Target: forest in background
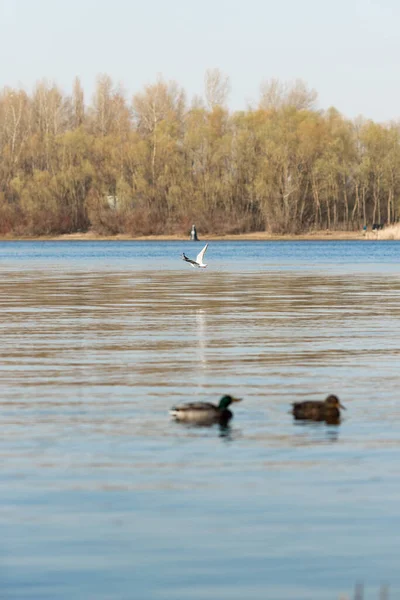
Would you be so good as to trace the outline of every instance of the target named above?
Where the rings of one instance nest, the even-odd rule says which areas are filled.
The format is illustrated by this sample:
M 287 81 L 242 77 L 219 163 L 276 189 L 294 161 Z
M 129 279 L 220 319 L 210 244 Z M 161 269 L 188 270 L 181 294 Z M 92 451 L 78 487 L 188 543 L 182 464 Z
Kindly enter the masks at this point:
M 395 223 L 400 215 L 400 122 L 381 124 L 361 118 L 347 120 L 334 107 L 324 111 L 316 109 L 317 93 L 300 80 L 287 84 L 272 79 L 262 83 L 258 104 L 234 113 L 228 109 L 229 79 L 216 69 L 206 72 L 204 98 L 195 96 L 189 105 L 184 90 L 175 82 L 167 82 L 160 78 L 128 101 L 122 89 L 106 75 L 99 76 L 91 103 L 86 103 L 81 82 L 76 78 L 71 95 L 64 94 L 56 84 L 39 81 L 30 95 L 22 89 L 4 88 L 0 93 L 0 235 L 48 235 L 93 230 L 101 234 L 125 233 L 132 235 L 188 233 L 193 222 L 202 233 L 243 233 L 257 231 L 276 233 L 298 233 L 321 229 L 354 230 L 375 223 Z

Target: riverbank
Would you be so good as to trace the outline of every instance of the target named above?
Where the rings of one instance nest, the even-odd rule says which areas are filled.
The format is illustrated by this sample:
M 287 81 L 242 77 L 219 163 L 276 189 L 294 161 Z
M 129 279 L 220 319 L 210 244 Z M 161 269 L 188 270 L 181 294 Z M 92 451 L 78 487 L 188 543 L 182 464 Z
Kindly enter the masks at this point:
M 275 235 L 264 232 L 256 232 L 250 233 L 225 235 L 211 234 L 199 235 L 199 241 L 262 241 L 290 241 L 305 240 L 309 241 L 314 240 L 318 241 L 335 240 L 359 240 L 369 238 L 359 231 L 354 232 L 325 230 L 296 235 L 292 234 L 280 235 Z M 47 236 L 28 237 L 14 236 L 0 236 L 0 241 L 106 241 L 184 241 L 188 241 L 189 237 L 177 234 L 173 235 L 159 235 L 137 236 L 133 237 L 125 234 L 119 234 L 112 236 L 106 236 L 91 231 L 83 233 L 76 233 Z M 368 239 L 377 239 L 374 233 L 372 238 Z

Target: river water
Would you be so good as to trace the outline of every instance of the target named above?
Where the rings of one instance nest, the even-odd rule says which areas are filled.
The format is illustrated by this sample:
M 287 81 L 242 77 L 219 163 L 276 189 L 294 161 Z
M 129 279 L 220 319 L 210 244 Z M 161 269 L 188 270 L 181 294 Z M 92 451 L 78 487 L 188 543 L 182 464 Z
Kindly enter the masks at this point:
M 390 586 L 391 599 L 400 596 L 399 548 L 400 508 L 400 245 L 396 242 L 211 242 L 205 257 L 209 268 L 197 271 L 179 259 L 182 251 L 194 257 L 204 244 L 185 242 L 63 242 L 0 242 L 0 532 L 0 598 L 12 599 L 265 600 L 332 600 L 351 596 L 356 582 L 364 583 L 366 599 L 376 599 L 382 582 Z M 188 427 L 171 421 L 167 410 L 177 402 L 196 400 L 217 401 L 225 392 L 244 397 L 243 403 L 234 406 L 234 418 L 229 429 Z M 334 392 L 347 408 L 340 426 L 292 422 L 290 403 L 301 399 L 321 399 Z

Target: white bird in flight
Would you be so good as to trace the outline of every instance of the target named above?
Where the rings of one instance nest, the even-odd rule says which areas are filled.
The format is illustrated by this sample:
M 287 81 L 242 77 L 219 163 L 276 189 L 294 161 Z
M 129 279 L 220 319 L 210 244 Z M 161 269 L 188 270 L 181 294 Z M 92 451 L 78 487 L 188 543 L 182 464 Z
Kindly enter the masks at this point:
M 184 254 L 186 253 L 182 253 L 182 259 L 190 263 L 192 267 L 205 268 L 207 267 L 207 264 L 203 263 L 203 258 L 208 246 L 208 242 L 197 256 L 195 261 L 189 258 Z

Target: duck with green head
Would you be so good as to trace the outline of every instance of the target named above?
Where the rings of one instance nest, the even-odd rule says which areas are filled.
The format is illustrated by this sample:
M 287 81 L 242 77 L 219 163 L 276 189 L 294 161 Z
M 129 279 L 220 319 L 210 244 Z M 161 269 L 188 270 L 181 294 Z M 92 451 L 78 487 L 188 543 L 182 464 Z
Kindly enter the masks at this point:
M 299 420 L 326 421 L 328 423 L 336 423 L 340 422 L 340 408 L 345 409 L 336 395 L 330 395 L 323 401 L 311 401 L 297 402 L 292 404 L 292 413 L 295 419 Z
M 187 403 L 173 407 L 170 411 L 170 413 L 177 421 L 195 424 L 198 425 L 211 425 L 215 423 L 222 425 L 227 425 L 233 416 L 233 413 L 228 408 L 232 403 L 241 401 L 241 398 L 236 398 L 230 395 L 224 395 L 220 400 L 219 404 L 217 405 L 205 402 L 193 402 Z

